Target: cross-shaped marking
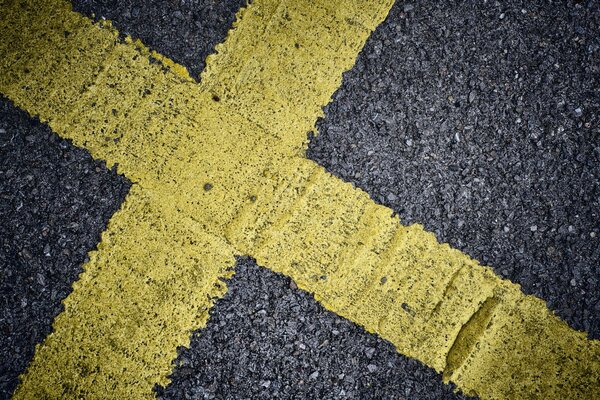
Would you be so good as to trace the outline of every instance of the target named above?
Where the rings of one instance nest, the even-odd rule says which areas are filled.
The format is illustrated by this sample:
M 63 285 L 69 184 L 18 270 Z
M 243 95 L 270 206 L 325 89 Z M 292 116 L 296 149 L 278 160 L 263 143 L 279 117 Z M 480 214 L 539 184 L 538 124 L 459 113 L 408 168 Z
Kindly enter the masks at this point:
M 501 279 L 462 253 L 436 240 L 420 226 L 402 226 L 389 209 L 373 203 L 365 193 L 334 177 L 303 157 L 307 136 L 341 80 L 341 73 L 350 68 L 371 31 L 383 20 L 393 1 L 256 0 L 242 12 L 224 44 L 209 58 L 200 85 L 186 77 L 181 67 L 155 53 L 160 62 L 149 62 L 150 52 L 138 43 L 120 41 L 113 29 L 97 26 L 74 12 L 64 1 L 4 0 L 1 5 L 0 91 L 33 115 L 38 115 L 58 133 L 123 171 L 135 183 L 122 209 L 116 213 L 65 304 L 65 311 L 55 319 L 54 331 L 39 348 L 14 397 L 18 398 L 151 398 L 153 385 L 167 383 L 177 346 L 188 344 L 190 332 L 204 325 L 213 301 L 226 291 L 221 279 L 230 276 L 235 254 L 250 254 L 262 265 L 289 276 L 331 310 L 392 342 L 401 353 L 420 360 L 456 383 L 464 392 L 486 398 L 600 398 L 600 345 L 556 318 L 539 299 L 523 295 L 517 286 Z

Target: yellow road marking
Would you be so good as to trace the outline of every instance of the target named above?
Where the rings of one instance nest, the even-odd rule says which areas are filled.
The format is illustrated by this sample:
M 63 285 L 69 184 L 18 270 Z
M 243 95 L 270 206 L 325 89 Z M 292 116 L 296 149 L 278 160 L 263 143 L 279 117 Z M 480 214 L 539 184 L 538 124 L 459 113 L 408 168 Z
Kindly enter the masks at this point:
M 258 201 L 243 211 L 227 238 L 232 244 L 256 258 L 259 264 L 292 277 L 301 288 L 314 293 L 316 298 L 330 310 L 353 321 L 393 343 L 400 353 L 418 359 L 443 374 L 445 382 L 452 381 L 467 394 L 486 399 L 587 399 L 600 398 L 600 341 L 587 339 L 584 333 L 575 331 L 551 313 L 541 299 L 524 295 L 517 285 L 502 279 L 461 252 L 437 242 L 434 235 L 425 231 L 421 225 L 402 226 L 389 209 L 373 203 L 365 193 L 335 178 L 310 161 L 299 158 L 288 163 L 281 175 L 287 177 L 277 184 L 284 188 L 275 198 Z
M 328 103 L 332 94 L 341 84 L 341 72 L 350 69 L 369 35 L 387 13 L 393 1 L 389 0 L 370 1 L 366 0 L 352 1 L 300 0 L 295 2 L 287 1 L 264 1 L 257 7 L 251 6 L 235 24 L 224 43 L 216 46 L 217 53 L 208 57 L 206 69 L 201 76 L 201 85 L 248 119 L 286 143 L 299 155 L 303 154 L 308 132 L 313 130 L 316 119 L 323 116 L 322 107 Z
M 16 399 L 62 399 L 66 398 L 107 399 L 131 399 L 147 397 L 155 384 L 165 384 L 178 346 L 188 345 L 191 332 L 206 323 L 208 312 L 215 299 L 223 295 L 227 288 L 220 280 L 231 276 L 235 261 L 231 247 L 221 239 L 207 234 L 193 224 L 173 223 L 176 219 L 155 208 L 152 200 L 139 185 L 134 184 L 122 209 L 113 216 L 97 251 L 90 252 L 90 261 L 85 264 L 85 271 L 73 286 L 74 292 L 64 300 L 65 310 L 54 321 L 54 331 L 37 350 L 35 357 L 15 395 Z
M 54 131 L 89 149 L 94 157 L 106 159 L 109 165 L 119 163 L 119 170 L 136 182 L 121 212 L 114 217 L 98 251 L 87 265 L 81 279 L 65 303 L 66 311 L 54 322 L 54 332 L 40 347 L 15 397 L 101 397 L 140 398 L 151 396 L 154 383 L 164 384 L 177 346 L 186 344 L 190 330 L 203 326 L 206 313 L 215 295 L 222 293 L 222 286 L 212 287 L 230 272 L 232 249 L 206 232 L 221 234 L 237 210 L 254 198 L 269 166 L 275 171 L 289 151 L 299 152 L 300 147 L 289 142 L 303 143 L 306 137 L 288 135 L 284 140 L 274 132 L 267 133 L 231 107 L 241 108 L 223 95 L 223 101 L 215 101 L 215 93 L 190 81 L 176 64 L 166 61 L 171 73 L 148 61 L 149 52 L 138 43 L 119 43 L 115 30 L 102 28 L 72 12 L 66 2 L 8 2 L 2 4 L 3 41 L 0 45 L 2 60 L 1 90 L 19 106 L 47 121 Z M 339 40 L 343 29 L 355 30 L 355 21 L 346 23 L 321 12 L 322 22 L 300 12 L 309 3 L 295 2 L 256 1 L 241 20 L 240 31 L 258 15 L 268 13 L 273 28 L 264 34 L 273 39 L 298 29 L 302 24 L 329 27 L 330 32 L 321 32 L 321 49 L 312 39 L 310 51 L 297 58 L 296 81 L 302 82 L 306 76 L 316 79 L 315 84 L 294 92 L 314 104 L 318 100 L 324 104 L 339 83 L 342 71 L 350 67 L 369 32 L 364 28 L 351 45 Z M 184 303 L 155 307 L 168 297 L 189 299 L 195 296 L 189 308 Z M 225 74 L 216 74 L 215 79 L 204 77 L 205 84 L 227 82 Z M 282 121 L 291 117 L 293 109 L 288 106 L 288 115 L 277 114 Z M 165 274 L 160 283 L 144 279 Z M 316 68 L 335 55 L 335 63 Z M 169 254 L 182 248 L 180 255 L 171 259 Z M 179 229 L 183 221 L 195 229 Z M 382 20 L 386 10 L 374 16 Z M 204 189 L 207 183 L 213 186 L 209 192 Z M 262 77 L 250 85 L 258 86 Z M 198 278 L 195 269 L 204 272 Z M 313 104 L 313 114 L 320 109 Z M 238 174 L 239 180 L 228 180 Z
M 66 311 L 54 321 L 55 332 L 40 346 L 17 394 L 18 398 L 84 394 L 89 398 L 106 396 L 107 389 L 131 399 L 149 397 L 154 383 L 164 383 L 176 346 L 187 343 L 187 332 L 204 324 L 211 297 L 223 292 L 218 278 L 227 276 L 234 252 L 250 254 L 265 266 L 289 275 L 318 298 L 325 306 L 391 341 L 399 352 L 421 360 L 466 391 L 484 398 L 599 398 L 600 346 L 553 316 L 539 299 L 524 296 L 514 284 L 504 281 L 463 254 L 437 242 L 419 226 L 403 227 L 388 208 L 375 205 L 368 196 L 324 172 L 322 168 L 301 157 L 308 132 L 368 36 L 390 8 L 390 1 L 326 2 L 257 0 L 240 14 L 234 30 L 209 60 L 200 85 L 192 83 L 176 64 L 167 61 L 168 71 L 147 61 L 148 50 L 135 43 L 119 43 L 113 29 L 103 29 L 71 11 L 64 1 L 2 3 L 0 23 L 4 33 L 0 48 L 0 90 L 19 106 L 46 121 L 59 134 L 90 150 L 93 156 L 105 159 L 137 183 L 120 213 L 114 217 L 100 247 L 66 302 Z M 163 294 L 180 300 L 178 306 L 153 307 Z M 145 291 L 145 276 L 160 280 L 160 289 Z M 129 366 L 120 383 L 114 366 Z M 181 299 L 197 294 L 192 305 Z

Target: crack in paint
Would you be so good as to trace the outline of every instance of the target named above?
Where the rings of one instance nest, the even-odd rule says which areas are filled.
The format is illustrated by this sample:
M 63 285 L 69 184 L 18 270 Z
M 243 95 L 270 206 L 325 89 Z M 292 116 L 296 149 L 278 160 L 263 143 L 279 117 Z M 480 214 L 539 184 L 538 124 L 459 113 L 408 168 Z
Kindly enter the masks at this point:
M 446 364 L 443 370 L 444 381 L 449 382 L 452 378 L 453 373 L 461 366 L 462 366 L 467 358 L 471 353 L 486 329 L 488 324 L 492 318 L 495 309 L 498 305 L 499 301 L 495 294 L 484 300 L 465 324 L 463 324 L 455 338 L 446 357 Z M 468 394 L 477 396 L 476 392 L 472 394 Z

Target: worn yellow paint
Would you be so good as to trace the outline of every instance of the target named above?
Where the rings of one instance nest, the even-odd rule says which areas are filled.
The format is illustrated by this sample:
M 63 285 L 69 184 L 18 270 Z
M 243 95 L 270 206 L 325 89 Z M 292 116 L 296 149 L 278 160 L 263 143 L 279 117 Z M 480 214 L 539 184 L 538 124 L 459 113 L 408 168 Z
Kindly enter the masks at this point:
M 216 46 L 217 53 L 208 57 L 206 69 L 201 76 L 201 85 L 245 117 L 290 146 L 289 150 L 301 156 L 307 142 L 307 134 L 313 130 L 316 119 L 323 115 L 322 107 L 328 103 L 332 94 L 341 84 L 341 73 L 353 65 L 357 55 L 371 32 L 383 19 L 394 1 L 388 0 L 360 0 L 356 1 L 302 0 L 292 1 L 270 0 L 248 8 L 238 19 L 225 42 Z
M 403 226 L 388 208 L 373 203 L 365 193 L 337 179 L 309 161 L 298 158 L 287 163 L 276 179 L 274 197 L 252 203 L 240 212 L 227 233 L 228 240 L 237 248 L 254 256 L 259 264 L 292 277 L 300 287 L 315 294 L 315 298 L 332 311 L 353 321 L 393 343 L 400 353 L 416 358 L 443 374 L 444 381 L 453 381 L 465 393 L 485 399 L 600 399 L 600 341 L 587 339 L 586 334 L 572 329 L 550 312 L 543 301 L 532 296 L 525 296 L 517 285 L 502 279 L 461 252 L 437 241 L 419 225 Z
M 205 77 L 201 86 L 190 79 L 184 68 L 129 38 L 122 42 L 108 20 L 99 25 L 73 12 L 65 1 L 2 1 L 0 20 L 3 29 L 0 44 L 0 90 L 22 108 L 49 124 L 54 131 L 81 146 L 127 175 L 135 183 L 122 211 L 114 216 L 98 250 L 94 252 L 73 292 L 65 302 L 65 311 L 54 321 L 54 333 L 40 346 L 16 394 L 16 398 L 104 398 L 144 398 L 152 395 L 153 385 L 165 383 L 177 346 L 187 344 L 189 332 L 202 326 L 213 298 L 224 292 L 220 279 L 229 275 L 234 249 L 221 237 L 240 208 L 254 201 L 265 184 L 271 184 L 268 170 L 279 170 L 291 153 L 301 152 L 307 131 L 297 135 L 267 132 L 249 119 L 248 109 L 224 96 L 222 100 L 208 87 L 230 83 L 231 75 L 223 74 L 208 61 L 215 78 Z M 319 37 L 306 38 L 309 53 L 295 46 L 297 66 L 278 73 L 293 73 L 296 82 L 314 79 L 294 92 L 311 104 L 313 115 L 325 104 L 339 83 L 342 72 L 350 67 L 369 31 L 351 18 L 353 6 L 344 9 L 340 17 L 333 17 L 320 8 L 318 13 L 306 14 L 310 3 L 260 0 L 241 12 L 237 26 L 240 32 L 248 32 L 247 25 L 263 22 L 252 18 L 269 12 L 271 26 L 256 43 L 271 43 L 270 51 L 278 55 L 277 41 L 301 28 L 308 32 L 313 26 L 324 30 Z M 269 73 L 244 80 L 244 85 L 265 88 Z M 357 19 L 376 25 L 387 14 L 384 6 L 369 19 L 357 14 Z M 295 109 L 288 105 L 286 111 L 278 114 L 279 126 L 294 118 Z M 253 60 L 262 57 L 266 66 L 270 55 L 263 50 L 252 54 Z M 339 38 L 352 37 L 358 28 L 361 35 L 347 43 Z M 219 55 L 233 51 L 225 45 Z M 213 187 L 208 191 L 203 188 L 208 182 Z
M 307 134 L 372 30 L 384 18 L 392 1 L 289 1 L 257 0 L 241 12 L 225 43 L 209 59 L 199 85 L 192 81 L 182 67 L 129 39 L 122 43 L 108 23 L 101 27 L 75 13 L 63 1 L 4 1 L 0 10 L 0 90 L 22 108 L 48 122 L 54 131 L 118 168 L 136 183 L 123 208 L 114 218 L 55 323 L 55 332 L 40 346 L 17 394 L 17 398 L 100 397 L 109 392 L 122 399 L 151 397 L 153 384 L 164 383 L 177 345 L 186 344 L 189 331 L 204 324 L 213 297 L 225 290 L 219 279 L 229 275 L 233 254 L 251 254 L 264 266 L 291 276 L 328 308 L 392 342 L 400 352 L 426 363 L 467 392 L 485 398 L 599 398 L 600 346 L 552 315 L 541 300 L 523 295 L 517 286 L 500 278 L 465 255 L 437 241 L 419 225 L 403 226 L 388 208 L 374 204 L 365 193 L 327 174 L 322 168 L 302 158 Z M 149 55 L 161 61 L 151 64 Z
M 159 209 L 149 194 L 138 185 L 134 185 L 122 209 L 113 216 L 97 250 L 92 251 L 79 280 L 73 286 L 73 293 L 64 300 L 64 310 L 54 321 L 54 330 L 38 348 L 34 358 L 15 395 L 14 399 L 107 399 L 134 399 L 148 397 L 155 384 L 165 384 L 178 346 L 188 345 L 191 332 L 205 324 L 213 301 L 224 294 L 226 287 L 220 280 L 232 276 L 235 261 L 231 247 L 223 240 L 206 233 L 194 223 L 177 215 L 168 215 L 173 211 Z

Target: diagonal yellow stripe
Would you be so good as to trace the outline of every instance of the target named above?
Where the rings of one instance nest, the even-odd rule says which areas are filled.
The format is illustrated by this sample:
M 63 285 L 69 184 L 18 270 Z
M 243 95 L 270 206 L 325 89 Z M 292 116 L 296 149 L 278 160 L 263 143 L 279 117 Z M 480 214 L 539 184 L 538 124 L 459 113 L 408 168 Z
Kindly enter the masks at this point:
M 275 132 L 268 132 L 248 120 L 248 107 L 218 98 L 204 87 L 191 82 L 172 61 L 159 57 L 170 68 L 169 72 L 148 60 L 149 51 L 138 43 L 120 43 L 109 25 L 103 28 L 70 11 L 68 3 L 57 1 L 27 2 L 6 1 L 0 11 L 0 23 L 4 25 L 0 50 L 0 89 L 18 105 L 47 122 L 59 134 L 90 150 L 95 157 L 106 159 L 109 165 L 115 164 L 136 183 L 122 210 L 113 218 L 97 253 L 93 253 L 84 273 L 65 303 L 65 312 L 56 319 L 53 334 L 40 346 L 15 397 L 19 398 L 102 397 L 141 398 L 151 396 L 153 385 L 164 384 L 177 346 L 186 344 L 189 331 L 203 325 L 213 297 L 224 292 L 218 279 L 228 275 L 233 253 L 227 244 L 206 231 L 221 235 L 238 209 L 253 201 L 270 170 L 277 170 L 290 151 L 299 153 L 307 134 L 282 136 Z M 271 63 L 272 73 L 295 73 L 296 82 L 314 78 L 311 84 L 294 92 L 308 101 L 325 103 L 341 79 L 342 71 L 350 67 L 369 31 L 360 26 L 361 36 L 348 43 L 339 40 L 358 26 L 352 17 L 352 7 L 337 10 L 339 17 L 330 16 L 320 7 L 320 13 L 304 15 L 301 8 L 310 9 L 308 3 L 261 1 L 242 12 L 240 31 L 265 21 L 254 17 L 271 10 L 270 27 L 262 40 L 276 40 L 301 28 L 325 29 L 319 42 L 309 41 L 310 51 L 295 58 L 304 67 L 277 72 Z M 267 88 L 261 79 L 271 80 L 269 74 L 245 82 L 257 91 Z M 282 124 L 295 113 L 289 105 L 284 113 L 277 114 Z M 387 9 L 381 8 L 370 16 L 381 21 Z M 376 25 L 378 21 L 356 15 L 358 20 Z M 222 56 L 233 50 L 221 49 Z M 321 108 L 313 105 L 313 114 Z
M 433 234 L 426 232 L 420 225 L 402 226 L 391 210 L 373 203 L 365 193 L 330 175 L 308 160 L 296 159 L 286 165 L 275 185 L 280 188 L 275 197 L 255 202 L 240 213 L 227 237 L 237 248 L 254 256 L 260 264 L 292 277 L 300 287 L 310 292 L 329 309 L 361 325 L 393 343 L 399 352 L 422 361 L 443 374 L 445 381 L 452 381 L 467 394 L 487 399 L 587 399 L 600 398 L 600 341 L 587 340 L 585 333 L 574 331 L 550 312 L 540 299 L 522 294 L 518 286 L 496 276 L 463 253 L 437 242 Z
M 323 116 L 322 107 L 328 103 L 332 94 L 340 85 L 343 71 L 350 69 L 371 32 L 384 18 L 394 0 L 345 0 L 341 1 L 313 0 L 284 1 L 278 0 L 269 0 L 248 8 L 237 21 L 224 43 L 216 47 L 217 53 L 208 57 L 206 69 L 201 76 L 201 85 L 245 117 L 287 144 L 292 152 L 301 155 L 305 147 L 308 133 L 313 130 L 316 119 Z
M 226 287 L 220 280 L 231 277 L 235 261 L 231 247 L 222 240 L 207 234 L 193 224 L 186 224 L 177 218 L 157 209 L 148 195 L 139 185 L 134 185 L 121 209 L 113 216 L 97 250 L 90 253 L 90 261 L 85 264 L 80 280 L 73 285 L 73 292 L 64 302 L 65 310 L 54 320 L 54 330 L 38 348 L 28 370 L 15 394 L 14 399 L 137 399 L 149 397 L 155 384 L 165 385 L 178 346 L 187 346 L 192 331 L 204 326 L 208 318 L 208 312 L 216 298 L 224 294 Z
M 112 272 L 132 270 L 138 262 L 156 266 L 155 258 L 142 258 L 145 246 L 155 246 L 158 259 L 169 260 L 165 255 L 193 252 L 196 244 L 183 242 L 172 247 L 170 229 L 185 229 L 183 237 L 192 237 L 195 231 L 210 250 L 228 247 L 203 231 L 225 239 L 239 251 L 254 255 L 263 265 L 290 275 L 331 309 L 391 341 L 403 353 L 427 363 L 464 390 L 488 398 L 593 398 L 598 396 L 600 346 L 555 318 L 538 299 L 524 296 L 516 286 L 502 280 L 461 253 L 439 243 L 419 226 L 402 227 L 387 208 L 375 205 L 366 194 L 334 178 L 309 161 L 289 156 L 302 153 L 305 135 L 368 35 L 386 13 L 389 2 L 345 2 L 336 4 L 259 0 L 242 12 L 234 30 L 207 68 L 200 86 L 194 84 L 176 70 L 166 71 L 146 59 L 147 50 L 116 42 L 116 32 L 92 25 L 88 20 L 70 12 L 64 3 L 15 3 L 2 9 L 1 24 L 13 24 L 0 46 L 0 90 L 31 113 L 49 121 L 54 130 L 90 150 L 94 156 L 119 164 L 121 170 L 138 183 L 143 196 L 128 199 L 136 203 L 149 199 L 148 210 L 134 215 L 130 227 L 124 220 L 113 223 L 127 233 L 119 251 L 107 252 L 106 264 L 121 266 L 97 276 L 85 274 L 68 301 L 88 303 L 101 294 L 84 288 L 115 283 L 115 292 L 120 290 Z M 111 353 L 105 340 L 88 340 L 80 350 L 67 338 L 76 337 L 73 327 L 88 326 L 84 316 L 66 313 L 55 321 L 56 333 L 40 348 L 19 394 L 38 393 L 37 381 L 75 393 L 88 386 L 85 376 L 100 384 L 85 389 L 99 397 L 114 374 L 102 357 Z M 139 374 L 140 389 L 127 397 L 141 397 L 151 394 L 150 382 L 164 376 L 167 355 L 157 364 L 150 364 L 151 375 Z M 153 304 L 130 275 L 122 277 L 131 284 L 122 297 L 148 305 Z M 201 264 L 213 280 L 225 272 L 226 256 L 220 265 Z M 137 360 L 135 339 L 126 351 L 120 350 L 125 359 Z M 164 247 L 150 232 L 164 224 Z M 145 221 L 147 211 L 152 223 L 136 231 L 137 220 Z M 74 361 L 59 363 L 55 360 L 79 360 L 84 354 L 89 363 L 82 367 Z M 107 306 L 94 310 L 108 318 L 114 314 Z M 124 313 L 111 326 L 129 326 Z M 62 347 L 74 349 L 72 355 L 62 357 Z M 180 318 L 162 315 L 165 322 Z M 176 288 L 165 285 L 166 292 L 174 293 Z M 147 328 L 161 340 L 162 333 Z M 17 51 L 9 42 L 19 40 Z M 148 235 L 148 243 L 136 239 Z M 135 231 L 136 241 L 127 234 Z

